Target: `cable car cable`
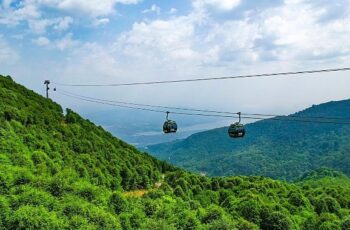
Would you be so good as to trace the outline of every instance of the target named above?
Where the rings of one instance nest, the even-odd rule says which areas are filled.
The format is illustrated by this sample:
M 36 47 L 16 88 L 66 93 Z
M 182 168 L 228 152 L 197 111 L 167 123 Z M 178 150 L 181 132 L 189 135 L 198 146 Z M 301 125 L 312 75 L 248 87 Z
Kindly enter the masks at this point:
M 135 109 L 139 110 L 155 112 L 164 113 L 164 111 L 151 109 L 137 107 L 122 105 L 112 104 L 112 103 L 96 101 L 82 98 L 77 96 L 74 96 L 60 92 L 56 92 L 58 93 L 65 96 L 70 97 L 81 100 L 85 101 L 92 102 L 100 104 L 115 106 L 126 108 Z
M 250 119 L 255 120 L 268 120 L 285 121 L 294 122 L 315 123 L 331 124 L 344 125 L 350 125 L 350 122 L 336 122 L 328 121 L 312 120 L 290 119 L 285 119 L 276 117 L 272 118 L 267 118 L 269 119 L 259 117 L 249 116 L 242 116 L 242 118 Z M 59 92 L 58 91 L 59 94 L 84 101 L 92 102 L 94 103 L 108 105 L 126 108 L 148 111 L 162 113 L 167 113 L 168 111 L 157 110 L 153 109 L 142 108 L 133 106 L 122 105 L 99 101 L 87 99 L 77 96 L 75 96 Z M 195 113 L 175 112 L 171 112 L 169 113 L 180 115 L 199 116 L 212 117 L 233 118 L 237 118 L 236 116 L 228 115 L 207 114 L 199 113 Z
M 200 112 L 211 113 L 223 114 L 238 115 L 238 113 L 236 112 L 227 112 L 211 110 L 195 109 L 176 107 L 163 106 L 146 104 L 134 103 L 121 101 L 117 101 L 102 99 L 100 99 L 92 97 L 84 96 L 73 93 L 63 90 L 58 90 L 71 95 L 94 100 L 99 101 L 111 103 L 115 103 L 128 105 L 139 106 L 155 108 L 170 109 L 188 111 Z M 248 113 L 243 113 L 241 114 L 251 116 L 272 117 L 288 117 L 306 119 L 315 119 L 334 120 L 338 120 L 345 121 L 349 119 L 350 119 L 349 117 L 335 117 L 313 116 L 308 116 L 286 115 L 274 115 L 270 114 Z
M 63 86 L 78 87 L 111 87 L 128 86 L 143 85 L 166 84 L 176 83 L 193 82 L 203 81 L 222 80 L 234 79 L 249 78 L 254 78 L 267 77 L 278 76 L 299 75 L 304 74 L 327 73 L 331 72 L 350 71 L 350 70 L 349 66 L 345 68 L 321 69 L 317 70 L 311 70 L 301 71 L 289 72 L 269 73 L 259 74 L 245 75 L 241 75 L 222 77 L 201 78 L 189 79 L 170 80 L 162 81 L 140 82 L 123 83 L 107 84 L 67 84 L 65 83 L 51 82 L 57 85 Z

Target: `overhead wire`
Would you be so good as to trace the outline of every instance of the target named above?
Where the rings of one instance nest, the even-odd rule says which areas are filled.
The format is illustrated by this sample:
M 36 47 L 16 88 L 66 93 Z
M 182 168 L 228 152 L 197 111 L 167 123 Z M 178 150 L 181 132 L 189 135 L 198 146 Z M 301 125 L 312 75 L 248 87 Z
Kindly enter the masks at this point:
M 238 112 L 230 112 L 220 111 L 201 109 L 197 109 L 178 107 L 165 106 L 155 105 L 136 103 L 121 101 L 113 100 L 109 100 L 91 97 L 81 95 L 73 93 L 63 90 L 60 89 L 60 91 L 73 96 L 77 96 L 83 98 L 97 101 L 127 105 L 138 106 L 154 108 L 166 109 L 177 110 L 188 111 L 197 112 L 212 113 L 219 114 L 223 114 L 238 115 Z M 289 118 L 313 119 L 337 120 L 343 121 L 348 119 L 349 121 L 350 117 L 336 117 L 314 116 L 304 116 L 292 115 L 288 115 L 288 119 Z M 248 113 L 242 112 L 243 115 L 249 116 L 270 117 L 287 117 L 286 115 L 267 114 L 255 113 Z
M 167 111 L 155 109 L 144 108 L 135 106 L 123 105 L 111 102 L 106 102 L 90 99 L 61 92 L 58 91 L 57 93 L 69 97 L 84 101 L 91 102 L 99 104 L 109 105 L 114 106 L 126 108 L 139 110 L 155 112 L 160 113 L 166 113 L 170 111 Z M 294 122 L 313 123 L 333 124 L 342 125 L 350 125 L 350 122 L 338 122 L 323 120 L 309 119 L 311 120 L 299 119 L 287 119 L 280 117 L 272 117 L 267 120 L 286 121 Z M 172 111 L 171 114 L 183 115 L 194 116 L 217 117 L 226 118 L 237 118 L 237 116 L 229 115 L 212 114 L 198 113 L 194 113 L 180 112 Z M 267 119 L 263 117 L 251 116 L 243 115 L 242 118 L 250 119 L 255 120 L 260 120 Z
M 96 100 L 88 99 L 81 97 L 68 94 L 60 92 L 56 92 L 58 93 L 65 96 L 81 100 L 85 101 L 92 102 L 100 104 L 116 106 L 126 108 L 141 110 L 146 111 L 157 112 L 164 113 L 164 111 L 152 109 L 143 108 L 139 107 L 136 107 L 124 105 L 119 105 L 112 103 L 98 101 Z
M 266 77 L 281 76 L 300 75 L 304 74 L 327 73 L 331 72 L 350 71 L 349 66 L 344 68 L 321 69 L 317 70 L 309 70 L 289 72 L 269 73 L 259 74 L 245 75 L 241 75 L 221 77 L 198 78 L 190 79 L 169 80 L 163 81 L 138 82 L 133 82 L 106 84 L 69 84 L 65 83 L 53 82 L 51 83 L 62 86 L 79 87 L 108 87 L 131 86 L 143 85 L 166 84 L 178 83 L 193 82 L 205 81 L 222 80 L 235 79 L 250 78 L 255 78 Z

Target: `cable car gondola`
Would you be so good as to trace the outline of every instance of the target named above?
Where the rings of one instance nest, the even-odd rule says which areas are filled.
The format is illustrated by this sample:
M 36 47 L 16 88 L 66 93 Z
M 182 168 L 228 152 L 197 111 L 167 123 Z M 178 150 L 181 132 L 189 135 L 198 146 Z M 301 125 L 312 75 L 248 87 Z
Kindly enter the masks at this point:
M 165 134 L 172 133 L 176 133 L 177 131 L 177 123 L 174 121 L 168 119 L 168 116 L 170 112 L 166 112 L 167 116 L 166 114 L 166 121 L 164 123 L 163 127 L 163 131 Z
M 231 124 L 228 130 L 228 133 L 231 138 L 243 138 L 245 135 L 245 129 L 244 125 L 240 123 L 241 121 L 241 112 L 238 113 L 239 117 L 239 122 L 237 122 L 233 124 Z

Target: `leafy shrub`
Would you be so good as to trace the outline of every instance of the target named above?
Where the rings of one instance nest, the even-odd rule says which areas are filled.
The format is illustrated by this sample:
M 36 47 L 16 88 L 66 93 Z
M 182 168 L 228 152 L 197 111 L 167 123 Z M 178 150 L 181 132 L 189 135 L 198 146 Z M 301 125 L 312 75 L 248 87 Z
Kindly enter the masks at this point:
M 268 213 L 267 219 L 263 219 L 261 223 L 261 227 L 262 229 L 271 230 L 286 230 L 291 229 L 291 221 L 288 216 L 280 212 L 271 212 L 273 213 Z
M 109 200 L 109 204 L 111 208 L 114 213 L 119 214 L 127 210 L 127 202 L 126 200 L 120 192 L 114 192 L 111 196 Z
M 52 230 L 65 228 L 67 221 L 63 219 L 58 218 L 56 212 L 50 212 L 42 206 L 37 207 L 33 206 L 29 206 L 22 206 L 17 210 L 15 211 L 13 215 L 10 219 L 10 228 L 15 229 L 52 229 Z

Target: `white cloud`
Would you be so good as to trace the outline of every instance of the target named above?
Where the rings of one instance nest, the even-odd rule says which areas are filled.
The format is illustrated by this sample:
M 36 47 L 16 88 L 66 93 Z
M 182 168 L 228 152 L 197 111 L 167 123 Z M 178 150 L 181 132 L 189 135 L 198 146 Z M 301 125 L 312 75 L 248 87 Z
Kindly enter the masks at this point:
M 252 62 L 256 61 L 260 55 L 253 50 L 255 40 L 259 38 L 259 26 L 247 20 L 249 19 L 228 21 L 223 23 L 217 23 L 209 18 L 209 16 L 201 11 L 196 11 L 186 16 L 171 17 L 169 20 L 157 20 L 146 22 L 135 23 L 130 31 L 122 34 L 115 45 L 125 54 L 131 58 L 146 58 L 154 62 L 165 61 L 163 62 L 173 63 L 173 61 L 190 63 L 196 66 L 200 66 L 209 64 L 214 65 L 227 63 Z M 197 31 L 204 31 L 199 33 Z
M 48 27 L 54 24 L 55 24 L 54 20 L 44 19 L 35 19 L 33 20 L 28 20 L 28 23 L 30 31 L 37 34 L 41 34 L 46 33 L 47 26 Z
M 50 40 L 46 37 L 40 36 L 42 37 L 40 37 L 36 39 L 32 41 L 39 46 L 46 46 L 50 44 Z
M 191 58 L 196 55 L 192 48 L 192 38 L 194 35 L 194 25 L 190 18 L 186 17 L 178 17 L 168 21 L 162 20 L 156 20 L 149 23 L 142 22 L 134 24 L 131 31 L 123 34 L 116 43 L 116 45 L 123 49 L 125 53 L 132 56 L 141 58 L 147 56 L 155 57 L 159 55 L 160 58 Z
M 105 25 L 109 23 L 110 21 L 110 19 L 108 18 L 98 18 L 100 19 L 96 19 L 93 23 L 93 25 L 97 27 L 98 26 Z
M 186 16 L 177 16 L 164 20 L 158 20 L 135 23 L 130 31 L 121 35 L 116 44 L 127 56 L 140 58 L 147 57 L 151 60 L 169 60 L 173 59 L 190 61 L 197 65 L 205 64 L 239 66 L 272 60 L 277 61 L 290 61 L 294 63 L 301 63 L 305 61 L 313 61 L 340 58 L 350 54 L 350 47 L 347 41 L 350 36 L 350 16 L 343 18 L 337 18 L 323 23 L 321 19 L 327 12 L 327 8 L 312 6 L 302 0 L 287 0 L 283 5 L 252 13 L 247 13 L 240 19 L 221 21 L 217 21 L 208 14 L 195 8 L 193 13 Z M 238 5 L 238 0 L 235 4 L 231 1 L 221 1 L 227 10 Z M 213 5 L 215 1 L 196 1 Z
M 74 21 L 72 17 L 66 16 L 67 17 L 60 18 L 58 22 L 54 27 L 54 29 L 61 31 L 67 30 L 73 23 L 73 21 Z
M 346 41 L 350 36 L 350 16 L 343 18 L 335 18 L 329 21 L 322 21 L 321 19 L 327 12 L 328 8 L 316 8 L 300 0 L 287 0 L 283 6 L 265 11 L 262 15 L 261 33 L 263 37 L 271 37 L 271 41 L 274 46 L 271 52 L 276 58 L 290 60 L 325 59 L 332 57 L 341 56 L 350 52 L 350 48 Z
M 38 0 L 41 4 L 46 5 L 63 10 L 65 10 L 73 12 L 78 12 L 85 13 L 93 17 L 104 16 L 109 15 L 115 13 L 115 8 L 116 4 L 120 3 L 121 4 L 136 4 L 141 1 L 139 0 L 88 0 L 90 1 L 84 0 Z
M 65 17 L 58 18 L 42 19 L 30 19 L 28 20 L 28 24 L 30 31 L 31 32 L 37 34 L 45 34 L 50 27 L 58 31 L 63 31 L 68 30 L 71 25 L 72 25 L 74 21 L 72 17 L 67 16 Z
M 63 31 L 68 29 L 72 24 L 74 20 L 72 17 L 82 17 L 85 18 L 94 19 L 114 14 L 116 11 L 116 4 L 136 4 L 143 0 L 67 0 L 26 0 L 20 1 L 13 6 L 11 6 L 12 0 L 6 0 L 0 3 L 0 23 L 9 26 L 14 26 L 18 25 L 22 22 L 28 22 L 29 28 L 31 30 L 35 33 L 41 34 L 46 32 L 47 27 L 54 26 L 54 29 Z M 53 17 L 48 16 L 47 11 L 48 7 L 61 13 L 69 14 L 73 16 Z M 107 23 L 105 19 L 101 19 L 101 24 Z
M 11 8 L 7 5 L 6 4 L 4 8 L 0 7 L 0 24 L 4 24 L 10 26 L 14 26 L 19 24 L 19 22 L 24 21 L 38 19 L 41 17 L 41 13 L 37 5 L 30 1 L 24 1 L 19 4 L 20 7 L 15 9 Z M 5 3 L 9 4 L 9 2 Z
M 47 17 L 49 18 L 44 17 L 40 9 L 40 5 L 34 1 L 27 0 L 20 3 L 18 8 L 9 8 L 11 7 L 1 8 L 0 6 L 0 24 L 4 24 L 8 26 L 15 26 L 22 22 L 26 22 L 29 28 L 29 32 L 37 34 L 42 34 L 46 33 L 47 28 L 53 26 L 54 29 L 63 31 L 68 29 L 73 22 L 73 18 L 68 16 L 62 17 L 55 17 L 57 18 Z
M 152 12 L 155 12 L 156 14 L 160 14 L 161 10 L 162 9 L 158 6 L 154 4 L 148 9 L 146 9 L 141 12 L 144 14 Z
M 69 59 L 66 70 L 67 72 L 67 76 L 85 76 L 86 80 L 93 79 L 98 75 L 100 80 L 107 76 L 111 76 L 120 75 L 122 67 L 119 64 L 115 55 L 111 49 L 96 43 L 87 43 L 83 44 L 74 49 Z
M 17 60 L 18 59 L 18 55 L 9 45 L 4 38 L 3 35 L 0 34 L 0 68 L 2 63 L 11 63 Z
M 196 28 L 206 23 L 207 16 L 204 12 L 196 10 L 189 14 L 184 16 L 173 16 L 166 20 L 159 20 L 138 22 L 134 23 L 131 30 L 121 34 L 115 43 L 115 47 L 123 54 L 131 58 L 141 59 L 148 58 L 148 60 L 157 62 L 161 61 L 165 62 L 172 59 L 181 60 L 198 60 L 203 59 L 202 54 L 196 51 L 196 43 L 201 42 L 196 40 Z
M 232 10 L 241 4 L 241 0 L 195 0 L 193 3 L 196 8 L 202 8 L 208 6 L 213 7 L 220 10 L 227 11 Z
M 56 41 L 55 42 L 55 46 L 60 50 L 64 50 L 75 47 L 75 46 L 79 45 L 80 42 L 76 40 L 73 39 L 73 35 L 71 33 L 67 33 L 63 38 Z
M 257 59 L 257 55 L 254 51 L 254 46 L 256 39 L 260 38 L 259 29 L 258 25 L 249 22 L 249 20 L 239 20 L 235 21 L 229 21 L 219 24 L 214 25 L 209 33 L 203 41 L 206 46 L 217 46 L 217 50 L 219 56 L 217 61 L 223 61 L 223 59 L 227 59 L 227 61 L 239 60 L 244 61 L 254 61 Z
M 51 48 L 49 49 L 53 50 L 59 50 L 63 51 L 66 50 L 73 51 L 76 49 L 81 49 L 79 48 L 83 45 L 82 44 L 80 41 L 73 39 L 73 35 L 70 33 L 67 34 L 61 38 L 55 40 L 51 40 L 48 38 L 44 36 L 41 36 L 37 38 L 32 40 L 33 43 L 39 46 Z
M 178 10 L 175 8 L 171 8 L 169 11 L 170 14 L 175 14 Z
M 14 1 L 12 0 L 3 0 L 2 2 L 2 6 L 5 8 L 9 8 L 11 3 Z

